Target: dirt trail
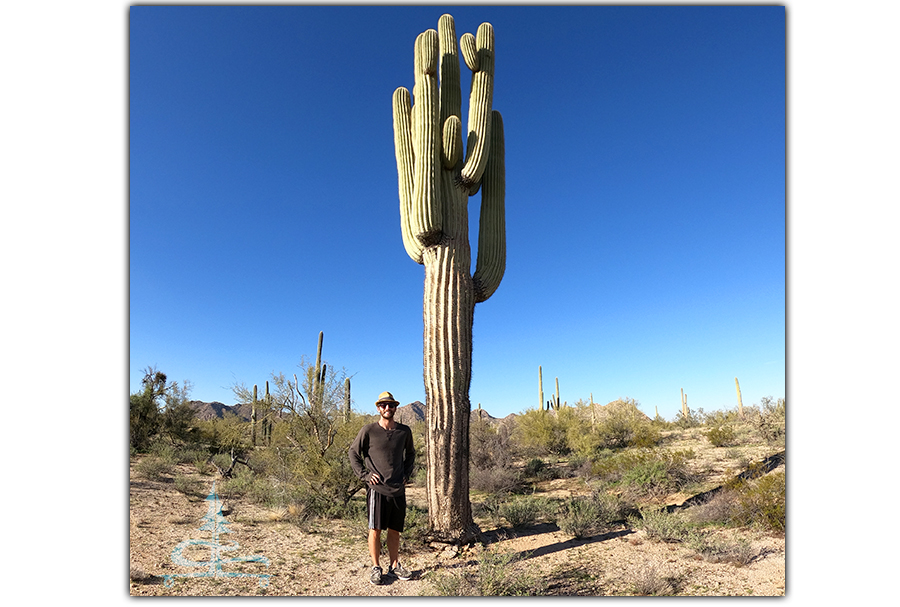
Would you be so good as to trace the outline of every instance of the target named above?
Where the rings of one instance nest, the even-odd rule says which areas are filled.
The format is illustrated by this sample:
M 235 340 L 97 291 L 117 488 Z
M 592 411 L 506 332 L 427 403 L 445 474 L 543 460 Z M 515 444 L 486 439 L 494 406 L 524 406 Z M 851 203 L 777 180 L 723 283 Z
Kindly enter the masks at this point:
M 228 529 L 218 540 L 227 550 L 219 558 L 262 556 L 267 562 L 222 562 L 219 577 L 171 577 L 167 586 L 165 577 L 210 571 L 210 567 L 186 566 L 173 560 L 173 551 L 182 544 L 182 557 L 197 563 L 210 561 L 210 531 L 200 530 L 210 506 L 203 497 L 189 497 L 176 490 L 171 479 L 148 481 L 135 474 L 133 460 L 130 490 L 130 545 L 132 574 L 131 595 L 189 596 L 297 596 L 417 596 L 430 590 L 436 577 L 476 568 L 480 552 L 486 548 L 479 543 L 460 552 L 438 545 L 401 553 L 404 565 L 414 573 L 413 579 L 374 586 L 368 582 L 369 560 L 363 530 L 341 521 L 322 521 L 300 526 L 286 520 L 284 512 L 273 511 L 241 500 L 227 502 L 223 510 Z M 630 595 L 650 578 L 663 581 L 675 594 L 697 596 L 782 596 L 785 591 L 785 539 L 770 534 L 746 530 L 722 530 L 715 533 L 730 542 L 746 542 L 758 556 L 745 566 L 705 561 L 680 544 L 666 544 L 648 540 L 646 533 L 621 526 L 592 537 L 575 541 L 551 524 L 540 524 L 524 531 L 488 529 L 482 524 L 488 549 L 522 557 L 509 566 L 516 572 L 541 578 L 547 595 Z M 211 490 L 214 478 L 198 476 L 191 466 L 179 466 L 178 473 L 193 476 Z M 422 500 L 421 489 L 411 488 L 410 504 Z M 237 577 L 241 574 L 269 577 Z

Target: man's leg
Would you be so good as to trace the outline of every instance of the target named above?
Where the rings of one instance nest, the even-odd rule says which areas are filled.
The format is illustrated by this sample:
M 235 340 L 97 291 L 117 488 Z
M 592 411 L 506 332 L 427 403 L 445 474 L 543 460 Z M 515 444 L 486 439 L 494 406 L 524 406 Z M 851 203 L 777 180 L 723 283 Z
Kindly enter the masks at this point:
M 380 566 L 380 559 L 381 529 L 369 529 L 368 540 L 368 544 L 373 566 Z M 388 536 L 388 546 L 390 551 L 391 534 L 389 529 Z
M 387 538 L 386 542 L 390 561 L 390 567 L 396 567 L 398 563 L 400 539 L 400 532 L 389 528 L 387 531 Z

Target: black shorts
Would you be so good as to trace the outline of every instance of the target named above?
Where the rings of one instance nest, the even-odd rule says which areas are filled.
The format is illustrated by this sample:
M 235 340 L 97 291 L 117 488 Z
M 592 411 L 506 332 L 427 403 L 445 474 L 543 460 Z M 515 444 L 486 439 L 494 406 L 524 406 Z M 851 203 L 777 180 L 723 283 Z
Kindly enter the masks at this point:
M 369 529 L 392 529 L 399 532 L 404 530 L 406 507 L 405 494 L 394 497 L 385 496 L 367 486 L 367 494 L 366 498 L 368 526 Z

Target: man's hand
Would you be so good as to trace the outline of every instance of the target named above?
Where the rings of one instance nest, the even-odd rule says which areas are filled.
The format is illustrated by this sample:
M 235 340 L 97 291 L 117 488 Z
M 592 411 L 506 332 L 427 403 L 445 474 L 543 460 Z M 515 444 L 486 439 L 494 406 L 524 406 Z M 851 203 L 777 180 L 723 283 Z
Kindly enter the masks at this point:
M 373 472 L 372 472 L 370 477 L 368 481 L 368 483 L 373 485 L 381 483 L 381 479 L 379 475 L 377 473 Z

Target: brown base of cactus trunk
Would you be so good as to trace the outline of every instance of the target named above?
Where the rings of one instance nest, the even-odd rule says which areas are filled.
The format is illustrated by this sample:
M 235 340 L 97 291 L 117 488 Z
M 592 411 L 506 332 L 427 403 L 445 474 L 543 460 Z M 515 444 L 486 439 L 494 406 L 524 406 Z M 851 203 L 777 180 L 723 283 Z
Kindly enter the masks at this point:
M 427 493 L 431 534 L 434 539 L 456 543 L 466 543 L 476 538 L 480 531 L 473 521 L 469 493 L 469 435 L 470 405 L 468 393 L 471 379 L 472 327 L 475 302 L 467 255 L 457 256 L 457 250 L 447 243 L 426 249 L 423 257 L 425 268 L 424 319 L 424 372 L 427 414 L 426 451 L 427 479 Z

